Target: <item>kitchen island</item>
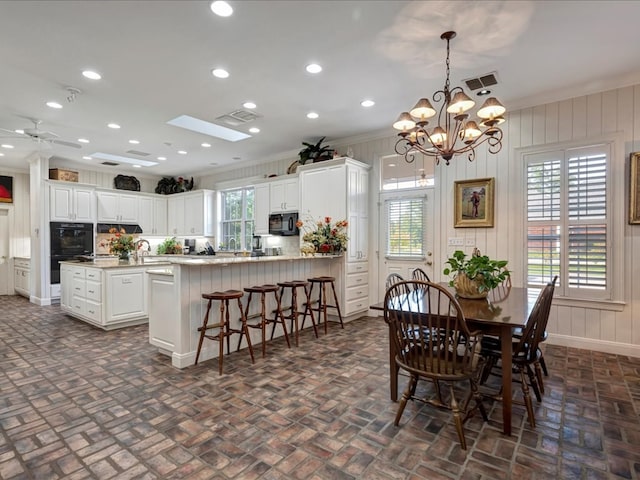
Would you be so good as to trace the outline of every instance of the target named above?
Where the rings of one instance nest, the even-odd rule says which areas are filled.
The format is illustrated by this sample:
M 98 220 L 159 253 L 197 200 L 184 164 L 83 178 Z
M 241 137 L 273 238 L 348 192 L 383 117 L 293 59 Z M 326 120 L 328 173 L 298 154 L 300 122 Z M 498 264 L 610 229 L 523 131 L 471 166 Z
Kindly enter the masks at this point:
M 149 342 L 162 353 L 171 357 L 172 365 L 178 368 L 184 368 L 194 364 L 199 336 L 197 329 L 201 326 L 208 302 L 202 298 L 202 294 L 232 289 L 241 290 L 246 287 L 308 278 L 320 275 L 331 275 L 339 279 L 343 263 L 338 256 L 264 256 L 260 257 L 232 257 L 222 258 L 200 257 L 183 257 L 170 260 L 170 265 L 148 269 L 149 311 Z M 201 353 L 200 362 L 219 356 L 217 342 L 205 341 Z M 230 322 L 235 326 L 240 326 L 235 304 L 231 310 Z M 251 339 L 254 344 L 260 344 L 260 331 L 251 330 Z M 218 308 L 212 308 L 210 321 L 217 321 L 219 313 Z M 282 329 L 276 328 L 276 336 L 282 335 Z M 237 337 L 232 339 L 232 350 L 237 342 Z M 270 303 L 268 307 L 270 312 L 276 305 Z M 283 305 L 291 301 L 285 297 Z M 244 339 L 241 348 L 247 347 Z M 337 283 L 336 290 L 343 287 Z M 258 301 L 254 308 L 260 307 Z

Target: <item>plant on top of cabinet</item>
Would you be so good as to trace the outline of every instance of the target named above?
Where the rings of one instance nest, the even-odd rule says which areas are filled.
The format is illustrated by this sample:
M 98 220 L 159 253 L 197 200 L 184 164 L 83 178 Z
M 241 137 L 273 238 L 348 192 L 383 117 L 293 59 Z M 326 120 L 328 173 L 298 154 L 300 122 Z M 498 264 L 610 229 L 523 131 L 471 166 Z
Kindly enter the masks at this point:
M 155 193 L 160 194 L 165 194 L 165 195 L 184 192 L 191 191 L 194 187 L 194 180 L 192 176 L 190 180 L 186 180 L 184 177 L 180 176 L 177 180 L 173 177 L 163 177 L 158 183 L 155 189 Z
M 324 160 L 328 160 L 333 158 L 333 150 L 328 145 L 322 146 L 322 143 L 326 137 L 322 137 L 317 143 L 313 144 L 306 142 L 302 142 L 302 145 L 306 147 L 299 152 L 299 163 L 303 165 L 310 161 L 313 163 Z

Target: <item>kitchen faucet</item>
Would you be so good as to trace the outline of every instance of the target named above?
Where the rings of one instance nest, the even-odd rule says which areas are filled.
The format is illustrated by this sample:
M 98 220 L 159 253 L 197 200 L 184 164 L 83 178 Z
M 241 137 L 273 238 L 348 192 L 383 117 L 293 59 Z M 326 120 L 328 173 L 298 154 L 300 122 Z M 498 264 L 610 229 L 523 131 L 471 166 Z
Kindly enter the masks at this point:
M 231 238 L 228 243 L 228 248 L 229 250 L 233 250 L 235 254 L 236 250 L 236 242 L 235 238 Z M 233 241 L 233 249 L 231 248 L 232 243 Z
M 137 263 L 139 259 L 139 255 L 138 251 L 143 243 L 146 243 L 147 247 L 148 248 L 140 253 L 143 257 L 146 250 L 148 254 L 151 250 L 150 244 L 148 240 L 141 238 L 134 243 L 134 259 L 136 263 Z

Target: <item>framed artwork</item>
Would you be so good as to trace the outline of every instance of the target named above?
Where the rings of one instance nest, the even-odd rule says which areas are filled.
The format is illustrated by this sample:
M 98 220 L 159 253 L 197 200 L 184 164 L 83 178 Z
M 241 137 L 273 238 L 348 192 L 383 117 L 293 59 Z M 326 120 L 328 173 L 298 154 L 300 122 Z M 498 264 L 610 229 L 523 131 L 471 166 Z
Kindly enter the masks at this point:
M 13 178 L 9 176 L 0 176 L 0 203 L 13 203 Z
M 454 228 L 461 228 L 494 227 L 494 178 L 481 178 L 471 180 L 455 181 L 454 194 L 455 215 L 454 222 Z
M 630 202 L 629 205 L 629 224 L 640 224 L 640 152 L 636 152 L 630 154 L 630 172 L 629 195 Z

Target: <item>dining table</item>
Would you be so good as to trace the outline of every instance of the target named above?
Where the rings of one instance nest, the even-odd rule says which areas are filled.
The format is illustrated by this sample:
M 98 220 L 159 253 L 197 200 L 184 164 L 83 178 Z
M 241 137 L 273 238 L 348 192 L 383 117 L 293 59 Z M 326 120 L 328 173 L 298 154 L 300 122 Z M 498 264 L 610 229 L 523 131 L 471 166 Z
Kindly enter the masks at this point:
M 491 292 L 486 299 L 468 299 L 456 297 L 471 331 L 478 330 L 483 334 L 497 336 L 500 340 L 502 365 L 511 365 L 512 353 L 513 332 L 515 328 L 524 327 L 530 312 L 533 308 L 538 292 L 525 288 L 512 287 L 508 289 L 502 289 Z M 511 435 L 512 417 L 512 368 L 502 368 L 503 431 L 504 435 Z M 394 347 L 390 330 L 389 337 L 390 395 L 392 401 L 398 401 L 398 384 L 399 368 L 396 363 Z M 370 306 L 371 310 L 385 311 L 384 301 Z M 440 283 L 447 289 L 455 295 L 455 290 L 446 283 Z M 394 302 L 389 308 L 402 308 L 397 306 L 406 302 Z M 421 311 L 427 311 L 425 306 Z

